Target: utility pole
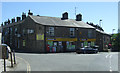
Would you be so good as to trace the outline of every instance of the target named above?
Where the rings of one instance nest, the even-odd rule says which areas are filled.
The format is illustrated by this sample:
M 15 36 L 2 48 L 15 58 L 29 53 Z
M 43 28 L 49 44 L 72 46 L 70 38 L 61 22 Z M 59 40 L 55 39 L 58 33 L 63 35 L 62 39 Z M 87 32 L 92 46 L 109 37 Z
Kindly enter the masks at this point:
M 75 17 L 76 15 L 76 6 L 75 8 Z
M 116 29 L 112 29 L 112 36 L 114 34 L 114 30 Z

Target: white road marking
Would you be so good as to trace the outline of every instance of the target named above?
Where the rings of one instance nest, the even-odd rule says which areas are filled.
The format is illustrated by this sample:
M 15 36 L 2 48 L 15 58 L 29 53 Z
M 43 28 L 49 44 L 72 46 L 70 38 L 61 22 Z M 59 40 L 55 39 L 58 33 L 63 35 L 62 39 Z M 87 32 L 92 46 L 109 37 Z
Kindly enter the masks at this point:
M 111 54 L 106 57 L 110 56 L 109 57 L 109 58 L 110 70 L 108 71 L 112 72 L 112 66 L 111 68 L 112 64 L 111 61 L 112 55 Z
M 110 59 L 112 56 L 113 55 L 110 55 Z
M 15 57 L 18 58 L 24 61 L 27 65 L 27 73 L 30 73 L 31 69 L 31 67 L 29 63 L 27 61 L 20 57 Z
M 109 54 L 105 56 L 107 57 L 105 58 L 108 58 Z

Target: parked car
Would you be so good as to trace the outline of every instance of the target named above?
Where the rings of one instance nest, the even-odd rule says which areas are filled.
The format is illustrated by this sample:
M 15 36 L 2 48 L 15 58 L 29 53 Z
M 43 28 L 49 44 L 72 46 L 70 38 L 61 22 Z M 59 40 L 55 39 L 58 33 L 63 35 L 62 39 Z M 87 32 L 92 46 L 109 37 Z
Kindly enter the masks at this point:
M 87 46 L 84 47 L 76 50 L 76 53 L 80 54 L 81 53 L 85 53 L 83 54 L 90 53 L 98 53 L 98 46 L 91 47 Z

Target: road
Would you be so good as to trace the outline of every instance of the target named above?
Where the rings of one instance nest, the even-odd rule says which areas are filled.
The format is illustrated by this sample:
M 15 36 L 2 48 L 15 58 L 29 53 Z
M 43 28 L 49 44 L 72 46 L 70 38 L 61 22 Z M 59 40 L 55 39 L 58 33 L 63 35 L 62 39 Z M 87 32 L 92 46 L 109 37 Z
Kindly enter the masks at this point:
M 105 52 L 101 52 L 97 54 L 84 54 L 68 53 L 56 53 L 52 54 L 54 53 L 48 54 L 40 54 L 24 53 L 16 53 L 16 56 L 22 59 L 28 64 L 27 69 L 29 69 L 31 71 L 118 71 L 118 53 L 116 52 L 110 52 L 112 53 Z M 23 66 L 22 65 L 20 69 L 24 67 L 25 67 L 27 66 Z M 25 63 L 24 65 L 26 65 Z M 19 70 L 18 68 L 17 70 Z

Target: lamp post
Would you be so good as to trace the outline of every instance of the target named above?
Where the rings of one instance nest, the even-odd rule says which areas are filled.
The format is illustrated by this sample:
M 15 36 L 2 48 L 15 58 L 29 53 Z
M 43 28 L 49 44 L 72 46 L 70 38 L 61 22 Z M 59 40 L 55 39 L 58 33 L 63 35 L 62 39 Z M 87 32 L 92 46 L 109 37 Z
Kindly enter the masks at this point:
M 100 19 L 99 22 L 100 27 L 101 27 L 101 23 L 102 19 Z
M 113 34 L 113 33 L 115 29 L 112 29 L 112 36 Z

